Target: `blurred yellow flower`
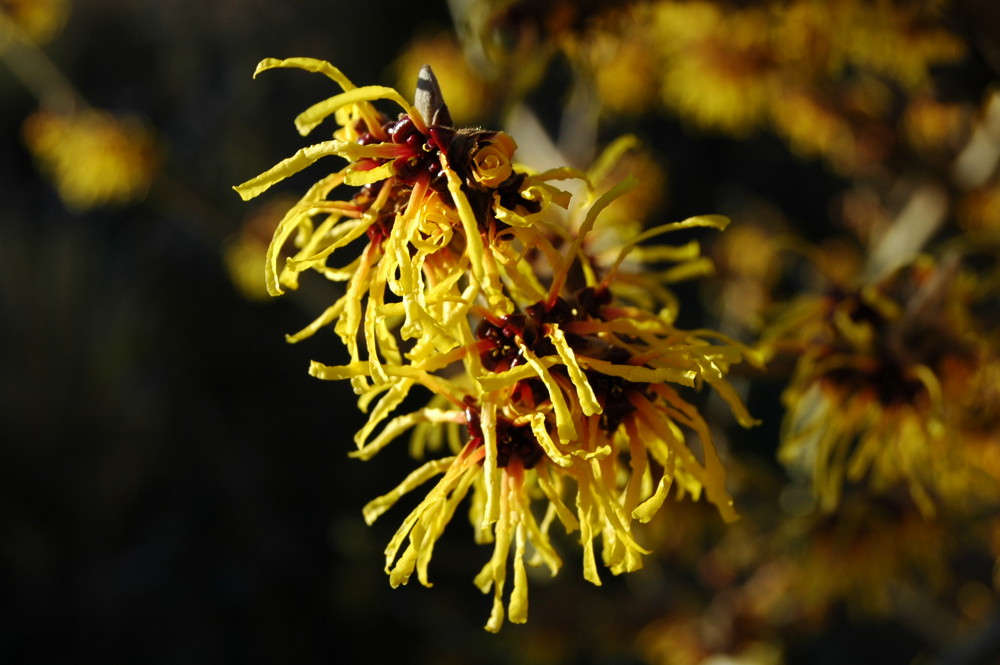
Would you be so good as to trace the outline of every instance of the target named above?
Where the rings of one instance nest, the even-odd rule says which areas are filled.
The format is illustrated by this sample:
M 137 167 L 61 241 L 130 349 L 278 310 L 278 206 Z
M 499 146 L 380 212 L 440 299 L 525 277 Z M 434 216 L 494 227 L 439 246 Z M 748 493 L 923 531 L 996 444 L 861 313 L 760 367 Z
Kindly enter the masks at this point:
M 945 524 L 935 520 L 928 520 L 916 510 L 873 500 L 856 492 L 845 497 L 837 512 L 831 515 L 813 514 L 796 519 L 787 525 L 792 543 L 784 553 L 791 565 L 790 591 L 805 617 L 823 618 L 839 603 L 847 603 L 851 609 L 878 615 L 888 614 L 899 593 L 908 587 L 939 591 L 947 581 L 949 568 L 948 555 L 957 543 Z
M 793 0 L 775 11 L 776 38 L 773 42 L 774 50 L 783 67 L 819 81 L 820 77 L 840 78 L 854 71 L 866 72 L 890 79 L 907 89 L 915 88 L 927 80 L 930 65 L 957 60 L 964 52 L 963 42 L 941 24 L 940 9 L 931 3 L 880 2 L 872 3 L 861 0 Z
M 781 103 L 771 106 L 772 122 L 776 132 L 786 140 L 792 151 L 802 158 L 822 157 L 828 161 L 838 173 L 846 175 L 853 171 L 857 160 L 856 140 L 849 124 L 839 111 L 825 103 L 819 94 L 810 94 L 803 90 L 789 89 L 783 92 Z
M 941 157 L 943 161 L 947 161 L 957 154 L 967 140 L 972 130 L 973 113 L 971 108 L 955 103 L 948 103 L 936 100 L 929 94 L 917 94 L 910 99 L 903 114 L 901 131 L 906 141 L 917 153 L 930 158 Z
M 919 3 L 872 3 L 856 1 L 844 3 L 842 11 L 836 14 L 839 24 L 830 29 L 830 34 L 841 43 L 846 59 L 853 64 L 891 78 L 906 89 L 914 89 L 928 81 L 930 65 L 958 61 L 965 53 L 965 43 L 955 34 L 940 25 L 939 9 L 932 7 L 921 7 Z
M 744 330 L 759 331 L 764 322 L 764 314 L 770 307 L 773 288 L 781 274 L 781 260 L 779 254 L 781 237 L 774 227 L 778 223 L 765 223 L 767 212 L 755 214 L 747 210 L 746 221 L 731 228 L 713 245 L 712 259 L 718 273 L 709 283 L 714 289 L 710 300 L 719 318 L 731 327 Z M 761 223 L 750 222 L 755 216 L 761 219 Z
M 966 424 L 969 414 L 977 411 L 984 389 L 983 379 L 970 380 L 971 368 L 993 366 L 997 351 L 975 332 L 970 317 L 972 282 L 961 274 L 953 258 L 938 265 L 925 256 L 876 285 L 853 291 L 831 289 L 826 295 L 802 299 L 792 307 L 764 343 L 773 353 L 782 348 L 797 355 L 794 373 L 782 399 L 788 409 L 779 456 L 784 464 L 810 482 L 824 511 L 836 508 L 844 483 L 861 483 L 880 493 L 903 484 L 925 515 L 934 513 L 936 504 L 943 501 L 954 507 L 996 484 L 994 464 L 983 468 L 976 463 L 978 442 Z
M 649 40 L 652 35 L 647 26 L 652 17 L 650 9 L 647 5 L 634 5 L 623 11 L 610 13 L 572 44 L 573 49 L 585 68 L 587 75 L 593 78 L 603 111 L 610 115 L 636 115 L 649 110 L 657 100 L 658 77 L 660 66 L 655 47 Z
M 932 451 L 934 489 L 951 511 L 964 515 L 980 515 L 985 510 L 995 510 L 1000 504 L 1000 351 L 995 340 L 981 340 L 971 346 L 969 358 L 949 359 L 941 369 L 942 392 L 950 397 L 944 404 L 943 429 L 958 441 L 942 438 Z
M 927 138 L 944 139 L 956 120 L 926 104 L 908 110 L 903 126 L 897 126 L 900 100 L 931 87 L 934 67 L 959 63 L 966 53 L 965 41 L 943 20 L 945 2 L 866 2 L 862 0 L 793 0 L 769 3 L 731 3 L 714 0 L 657 0 L 649 3 L 591 4 L 582 9 L 563 2 L 527 7 L 524 3 L 471 1 L 461 3 L 455 19 L 470 51 L 495 52 L 508 66 L 506 83 L 517 82 L 509 92 L 518 100 L 542 80 L 541 73 L 553 52 L 562 52 L 575 72 L 579 88 L 592 91 L 592 113 L 600 109 L 605 117 L 630 116 L 649 111 L 656 99 L 694 130 L 723 133 L 741 140 L 769 124 L 802 158 L 823 157 L 841 176 L 877 170 L 896 149 L 897 131 L 905 133 L 919 151 L 927 147 Z
M 69 115 L 40 110 L 27 118 L 23 126 L 24 139 L 43 173 L 51 177 L 63 202 L 72 210 L 84 210 L 98 206 L 124 204 L 144 197 L 155 175 L 158 155 L 155 136 L 136 116 L 116 116 L 103 110 L 87 109 Z
M 770 26 L 768 14 L 759 8 L 725 12 L 717 6 L 706 2 L 682 3 L 659 3 L 655 28 L 658 32 L 656 42 L 665 60 L 661 81 L 662 100 L 683 118 L 703 129 L 722 131 L 737 137 L 747 136 L 765 119 L 772 100 L 777 98 L 777 71 L 769 48 Z

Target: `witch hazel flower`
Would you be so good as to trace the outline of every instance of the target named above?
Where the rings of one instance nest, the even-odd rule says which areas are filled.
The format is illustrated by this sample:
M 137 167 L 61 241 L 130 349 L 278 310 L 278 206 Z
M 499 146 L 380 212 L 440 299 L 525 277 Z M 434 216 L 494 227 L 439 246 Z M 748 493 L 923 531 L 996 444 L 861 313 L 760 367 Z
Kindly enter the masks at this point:
M 535 172 L 514 162 L 516 141 L 504 132 L 454 128 L 432 73 L 424 68 L 413 106 L 392 89 L 377 86 L 357 87 L 328 63 L 301 58 L 263 61 L 257 71 L 291 66 L 328 75 L 344 92 L 308 108 L 295 122 L 304 135 L 332 115 L 339 126 L 332 139 L 307 147 L 236 190 L 248 199 L 324 157 L 337 156 L 348 163 L 313 186 L 279 223 L 267 255 L 266 278 L 272 295 L 297 287 L 300 273 L 309 270 L 346 285 L 344 294 L 290 341 L 299 341 L 331 325 L 349 352 L 350 361 L 337 367 L 313 361 L 309 372 L 320 379 L 350 381 L 369 420 L 355 436 L 354 458 L 368 459 L 408 432 L 415 456 L 429 458 L 392 490 L 368 503 L 362 513 L 369 524 L 394 507 L 401 497 L 430 483 L 421 502 L 407 515 L 386 549 L 386 570 L 394 587 L 413 577 L 429 587 L 432 551 L 459 507 L 468 497 L 476 540 L 494 549 L 474 583 L 494 599 L 487 630 L 527 620 L 527 565 L 545 565 L 554 576 L 563 563 L 548 534 L 557 521 L 566 532 L 579 532 L 585 579 L 600 585 L 597 556 L 614 574 L 638 570 L 647 551 L 638 541 L 633 525 L 651 520 L 670 495 L 708 498 L 728 521 L 736 518 L 721 459 L 705 420 L 681 392 L 708 383 L 731 405 L 738 420 L 747 427 L 754 422 L 725 378 L 730 366 L 753 354 L 711 331 L 680 331 L 673 326 L 675 310 L 650 311 L 628 298 L 639 286 L 668 293 L 655 276 L 640 277 L 644 255 L 674 261 L 679 272 L 697 273 L 704 263 L 689 250 L 651 249 L 639 243 L 667 231 L 694 226 L 725 228 L 726 220 L 710 215 L 656 228 L 620 243 L 616 258 L 598 260 L 592 252 L 600 214 L 634 184 L 630 179 L 598 195 L 588 173 L 566 168 Z M 431 394 L 426 407 L 409 413 L 396 413 L 413 390 Z M 403 110 L 395 120 L 380 113 L 372 103 L 391 100 Z M 618 143 L 605 156 L 605 164 L 623 149 Z M 357 188 L 346 198 L 334 198 L 345 186 Z

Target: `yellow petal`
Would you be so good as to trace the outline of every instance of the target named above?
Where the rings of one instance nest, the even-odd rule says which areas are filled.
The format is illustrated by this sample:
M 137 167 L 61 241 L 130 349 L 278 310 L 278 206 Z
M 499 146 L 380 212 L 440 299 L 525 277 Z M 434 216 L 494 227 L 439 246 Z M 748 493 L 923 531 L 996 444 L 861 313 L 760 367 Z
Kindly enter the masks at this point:
M 484 398 L 480 414 L 480 422 L 483 435 L 483 445 L 485 452 L 483 471 L 484 480 L 486 485 L 486 500 L 483 518 L 482 527 L 485 528 L 496 521 L 499 515 L 500 473 L 497 467 L 496 414 L 496 403 L 491 399 Z
M 577 437 L 577 433 L 572 416 L 561 389 L 546 367 L 524 343 L 518 337 L 517 344 L 526 362 L 534 369 L 536 374 L 546 387 L 550 397 L 555 415 L 558 436 L 563 443 L 569 443 L 575 441 Z
M 563 331 L 555 324 L 550 324 L 546 333 L 552 342 L 558 354 L 565 364 L 569 375 L 576 388 L 583 413 L 588 416 L 601 412 L 601 408 L 589 382 L 577 363 L 576 355 L 570 347 L 565 338 Z
M 524 561 L 525 549 L 525 527 L 523 523 L 518 523 L 516 529 L 516 543 L 513 563 L 514 573 L 513 587 L 509 603 L 509 618 L 512 623 L 526 623 L 528 613 L 528 600 L 527 579 Z
M 373 169 L 364 170 L 348 169 L 345 179 L 345 184 L 352 186 L 362 186 L 380 181 L 390 177 L 394 175 L 394 167 L 393 162 L 388 162 Z
M 643 366 L 631 365 L 620 365 L 580 355 L 578 359 L 583 366 L 609 376 L 614 376 L 623 378 L 632 383 L 660 383 L 667 381 L 693 387 L 697 374 L 694 370 L 665 367 L 652 368 Z
M 583 549 L 583 574 L 584 578 L 597 586 L 602 585 L 597 569 L 593 541 L 594 535 L 592 521 L 593 504 L 584 491 L 577 493 L 577 511 L 580 518 L 581 542 Z
M 283 293 L 279 283 L 278 274 L 278 264 L 281 251 L 291 235 L 306 225 L 311 225 L 309 217 L 312 211 L 312 202 L 325 196 L 329 191 L 342 182 L 343 174 L 337 173 L 327 176 L 310 188 L 300 203 L 287 212 L 276 228 L 265 255 L 265 276 L 266 286 L 269 294 L 275 296 Z
M 649 522 L 654 514 L 660 509 L 668 493 L 672 483 L 675 464 L 675 455 L 671 450 L 668 455 L 666 464 L 656 490 L 651 496 L 632 511 L 632 517 L 643 523 Z
M 432 422 L 439 423 L 451 420 L 456 412 L 447 412 L 435 409 L 422 409 L 416 412 L 399 416 L 391 420 L 383 429 L 376 438 L 366 445 L 359 445 L 358 450 L 350 452 L 348 456 L 367 461 L 404 432 L 421 422 Z M 377 413 L 373 413 L 369 425 L 375 418 Z
M 340 94 L 317 103 L 300 114 L 295 120 L 295 125 L 301 135 L 305 136 L 328 117 L 344 106 L 383 99 L 395 102 L 403 108 L 404 112 L 410 115 L 421 132 L 426 131 L 426 127 L 414 111 L 412 106 L 394 89 L 383 86 L 372 85 L 348 90 Z
M 483 257 L 484 249 L 475 214 L 469 202 L 462 189 L 462 181 L 448 163 L 446 156 L 442 152 L 442 166 L 447 179 L 447 185 L 458 212 L 466 240 L 467 246 L 466 250 L 471 260 L 470 265 L 474 278 L 478 283 L 483 284 Z
M 710 381 L 711 385 L 728 404 L 733 414 L 741 426 L 749 428 L 760 424 L 760 420 L 755 418 L 751 415 L 734 389 L 729 383 L 723 379 L 716 381 Z
M 562 485 L 561 476 L 550 474 L 547 466 L 543 464 L 537 467 L 538 485 L 556 513 L 568 534 L 580 527 L 579 522 L 572 512 L 565 504 L 562 498 Z
M 292 156 L 283 160 L 269 170 L 233 188 L 244 201 L 252 199 L 265 191 L 278 182 L 306 168 L 322 157 L 341 154 L 346 144 L 336 140 L 325 141 L 300 149 Z
M 363 509 L 363 515 L 366 523 L 370 525 L 382 514 L 396 503 L 401 497 L 435 476 L 444 473 L 456 458 L 448 457 L 430 461 L 413 471 L 393 490 L 369 502 Z
M 610 283 L 624 259 L 641 243 L 648 239 L 667 232 L 684 229 L 702 227 L 714 228 L 723 231 L 731 221 L 727 217 L 720 215 L 702 215 L 688 218 L 679 222 L 669 223 L 652 228 L 636 236 L 622 247 L 616 260 L 606 274 L 603 280 L 604 285 Z
M 604 181 L 625 153 L 636 148 L 640 145 L 637 137 L 633 135 L 625 135 L 618 138 L 605 148 L 588 170 L 586 175 L 591 182 L 597 184 Z
M 488 373 L 476 378 L 478 382 L 484 391 L 491 392 L 498 391 L 513 385 L 519 381 L 537 376 L 537 371 L 535 367 L 531 365 L 526 364 L 524 365 L 518 365 L 506 371 L 498 373 Z M 546 357 L 537 360 L 539 364 L 544 367 L 550 367 L 556 363 L 556 357 Z
M 276 68 L 296 68 L 305 70 L 310 72 L 323 74 L 335 81 L 346 91 L 356 87 L 340 70 L 327 61 L 304 57 L 294 57 L 286 59 L 266 58 L 259 63 L 254 73 L 254 79 L 261 72 Z
M 568 258 L 564 267 L 559 270 L 554 277 L 549 292 L 549 300 L 554 301 L 561 291 L 569 272 L 573 257 L 578 255 L 584 239 L 593 227 L 599 214 L 616 199 L 635 187 L 638 182 L 631 175 L 613 187 L 596 200 L 588 211 L 575 239 L 566 254 Z
M 334 304 L 327 308 L 324 312 L 305 328 L 292 335 L 286 335 L 286 341 L 289 343 L 296 343 L 311 336 L 321 328 L 331 324 L 338 318 L 344 309 L 345 300 L 342 296 Z
M 548 458 L 560 466 L 567 467 L 572 464 L 572 458 L 561 453 L 557 448 L 547 431 L 545 415 L 539 412 L 533 412 L 528 417 L 532 430 L 536 439 Z

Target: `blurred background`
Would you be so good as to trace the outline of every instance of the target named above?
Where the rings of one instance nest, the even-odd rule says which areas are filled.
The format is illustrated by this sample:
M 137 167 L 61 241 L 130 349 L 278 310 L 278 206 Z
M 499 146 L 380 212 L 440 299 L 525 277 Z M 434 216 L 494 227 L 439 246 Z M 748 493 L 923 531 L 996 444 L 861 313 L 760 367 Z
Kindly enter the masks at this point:
M 1000 372 L 976 372 L 997 364 L 1000 117 L 1000 13 L 992 2 L 898 1 L 650 2 L 470 0 L 374 3 L 308 0 L 0 0 L 0 663 L 317 663 L 345 657 L 358 662 L 667 664 L 1000 663 L 1000 615 L 997 605 Z M 508 128 L 528 159 L 584 166 L 614 137 L 633 132 L 641 145 L 622 166 L 642 183 L 622 214 L 645 225 L 719 212 L 735 220 L 723 235 L 694 234 L 718 268 L 710 279 L 677 285 L 683 327 L 714 327 L 750 344 L 770 340 L 772 360 L 766 371 L 737 370 L 736 379 L 760 427 L 744 432 L 706 395 L 702 401 L 725 442 L 741 521 L 728 527 L 704 504 L 681 502 L 644 534 L 653 553 L 644 570 L 594 587 L 582 581 L 571 535 L 561 544 L 566 567 L 556 579 L 532 579 L 530 622 L 491 635 L 482 630 L 491 602 L 470 583 L 487 556 L 460 519 L 452 523 L 430 566 L 435 586 L 389 588 L 382 551 L 397 526 L 389 516 L 367 528 L 361 506 L 396 485 L 414 465 L 402 444 L 365 463 L 346 457 L 361 422 L 349 385 L 316 381 L 306 374 L 310 358 L 334 364 L 343 354 L 332 334 L 291 346 L 284 341 L 332 302 L 322 284 L 273 300 L 263 292 L 263 254 L 277 219 L 324 167 L 298 176 L 246 204 L 231 189 L 307 144 L 291 123 L 297 113 L 335 91 L 327 79 L 289 70 L 251 78 L 259 59 L 295 56 L 329 59 L 357 83 L 397 86 L 408 97 L 419 65 L 431 62 L 457 122 Z M 873 420 L 851 420 L 835 397 L 803 414 L 810 378 L 795 370 L 796 358 L 819 344 L 852 348 L 853 341 L 800 335 L 812 325 L 784 314 L 784 304 L 811 297 L 836 308 L 871 285 L 908 312 L 932 287 L 904 288 L 918 276 L 962 273 L 934 291 L 933 325 L 916 328 L 925 344 L 875 346 L 877 360 L 879 385 L 899 365 L 930 366 L 966 419 L 943 424 L 950 446 L 932 469 L 932 510 L 895 475 L 887 485 L 852 479 L 831 507 L 779 450 L 810 417 L 827 418 L 855 442 L 894 425 L 901 394 L 880 387 Z M 864 312 L 852 319 L 899 332 L 896 318 Z M 948 353 L 972 369 L 955 375 Z M 938 432 L 929 415 L 920 432 Z

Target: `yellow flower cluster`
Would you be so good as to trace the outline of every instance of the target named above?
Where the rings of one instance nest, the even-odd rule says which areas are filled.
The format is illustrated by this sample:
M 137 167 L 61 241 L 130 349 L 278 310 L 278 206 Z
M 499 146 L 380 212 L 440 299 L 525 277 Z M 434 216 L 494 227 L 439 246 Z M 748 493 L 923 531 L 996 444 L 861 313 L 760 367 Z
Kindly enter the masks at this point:
M 717 0 L 657 0 L 639 3 L 588 3 L 589 11 L 556 3 L 542 3 L 553 15 L 540 8 L 510 10 L 506 3 L 468 2 L 465 20 L 481 27 L 469 31 L 470 39 L 484 41 L 497 32 L 512 33 L 521 39 L 508 50 L 489 49 L 511 80 L 537 85 L 541 76 L 527 73 L 526 62 L 545 60 L 557 45 L 592 88 L 604 114 L 628 117 L 662 106 L 693 128 L 743 139 L 759 129 L 773 129 L 800 157 L 820 157 L 843 175 L 855 173 L 883 157 L 895 132 L 895 98 L 929 90 L 932 66 L 958 62 L 966 53 L 965 41 L 942 20 L 941 2 L 870 2 L 862 0 L 794 0 L 736 4 Z M 932 119 L 926 112 L 921 119 L 933 137 L 944 132 L 953 121 L 948 110 Z M 547 39 L 531 39 L 533 26 L 545 26 Z M 556 20 L 560 12 L 569 13 L 573 20 Z
M 498 631 L 505 618 L 522 623 L 527 618 L 527 565 L 545 565 L 554 575 L 562 563 L 548 535 L 553 522 L 580 534 L 585 578 L 600 585 L 595 542 L 600 541 L 602 562 L 615 574 L 639 569 L 643 553 L 632 527 L 653 518 L 675 486 L 677 497 L 706 495 L 727 521 L 736 518 L 723 467 L 706 422 L 678 388 L 710 385 L 729 403 L 742 425 L 754 423 L 724 376 L 748 351 L 712 331 L 682 331 L 673 326 L 677 308 L 663 284 L 666 279 L 705 272 L 696 246 L 650 247 L 639 244 L 675 228 L 724 228 L 729 220 L 711 215 L 660 226 L 624 239 L 602 231 L 597 218 L 634 183 L 629 178 L 599 194 L 597 188 L 628 143 L 614 144 L 588 173 L 567 167 L 536 172 L 515 162 L 516 141 L 504 132 L 454 128 L 432 72 L 422 70 L 414 106 L 389 87 L 355 85 L 329 63 L 305 58 L 262 61 L 257 71 L 293 67 L 327 75 L 343 90 L 299 114 L 295 124 L 304 136 L 332 115 L 338 126 L 331 139 L 310 146 L 235 189 L 247 200 L 324 157 L 337 156 L 347 163 L 319 180 L 279 222 L 265 260 L 267 289 L 275 295 L 297 287 L 302 273 L 310 270 L 345 286 L 343 295 L 290 341 L 299 341 L 331 325 L 350 355 L 339 367 L 313 362 L 309 372 L 320 379 L 349 380 L 369 421 L 355 436 L 354 458 L 367 459 L 410 430 L 415 454 L 436 453 L 392 490 L 367 504 L 363 515 L 370 524 L 406 494 L 437 479 L 404 521 L 384 552 L 392 586 L 406 583 L 414 573 L 426 585 L 434 546 L 466 496 L 477 542 L 493 544 L 493 554 L 474 582 L 495 600 L 486 629 Z M 431 394 L 426 407 L 407 413 L 395 413 L 412 391 L 421 387 Z M 375 109 L 377 100 L 393 101 L 403 112 L 392 118 Z M 676 264 L 662 275 L 644 270 L 652 262 Z M 512 573 L 512 590 L 505 608 L 506 587 Z
M 653 30 L 666 37 L 655 42 L 663 45 L 661 74 L 663 101 L 683 118 L 703 128 L 744 136 L 755 128 L 770 125 L 798 154 L 822 156 L 841 172 L 851 172 L 865 156 L 866 122 L 876 122 L 888 116 L 889 85 L 912 91 L 926 84 L 931 64 L 958 60 L 965 50 L 960 39 L 935 23 L 933 8 L 914 3 L 818 2 L 813 0 L 773 3 L 734 10 L 713 2 L 677 2 L 671 0 L 655 3 Z
M 853 290 L 833 287 L 824 296 L 805 296 L 790 307 L 783 320 L 771 330 L 766 344 L 772 352 L 789 351 L 799 358 L 782 400 L 788 409 L 779 457 L 788 467 L 804 476 L 812 485 L 823 510 L 836 509 L 844 483 L 863 483 L 880 493 L 904 484 L 923 513 L 932 514 L 940 503 L 952 510 L 971 511 L 1000 501 L 1000 467 L 995 451 L 996 414 L 1000 401 L 995 382 L 999 358 L 995 340 L 980 332 L 971 314 L 976 298 L 975 278 L 960 269 L 955 257 L 937 262 L 923 256 L 876 284 Z

